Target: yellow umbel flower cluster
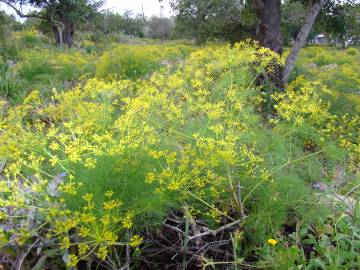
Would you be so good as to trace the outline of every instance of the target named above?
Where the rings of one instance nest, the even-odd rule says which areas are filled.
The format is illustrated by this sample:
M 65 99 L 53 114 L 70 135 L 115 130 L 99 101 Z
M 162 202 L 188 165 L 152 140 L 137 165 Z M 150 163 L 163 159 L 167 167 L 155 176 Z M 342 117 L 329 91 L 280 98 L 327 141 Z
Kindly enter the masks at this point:
M 356 113 L 352 116 L 347 113 L 343 115 L 338 115 L 331 112 L 332 101 L 337 98 L 338 94 L 337 92 L 328 88 L 319 81 L 311 82 L 307 81 L 303 76 L 301 76 L 291 83 L 284 93 L 277 93 L 272 96 L 277 102 L 275 108 L 280 117 L 295 126 L 309 125 L 315 128 L 321 137 L 322 141 L 326 140 L 336 142 L 338 146 L 346 150 L 347 156 L 347 163 L 349 168 L 354 171 L 358 169 L 360 162 L 360 117 Z

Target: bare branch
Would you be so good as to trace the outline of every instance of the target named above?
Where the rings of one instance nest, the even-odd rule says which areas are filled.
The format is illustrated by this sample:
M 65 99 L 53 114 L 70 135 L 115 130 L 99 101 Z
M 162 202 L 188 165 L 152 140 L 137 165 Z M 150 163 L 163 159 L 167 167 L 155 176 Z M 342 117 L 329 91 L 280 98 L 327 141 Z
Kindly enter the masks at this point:
M 210 230 L 196 235 L 192 236 L 189 237 L 189 241 L 190 241 L 197 238 L 209 235 L 215 235 L 222 231 L 223 231 L 241 223 L 241 220 L 237 220 L 233 222 L 225 225 L 215 230 Z
M 21 270 L 22 269 L 22 265 L 26 257 L 34 247 L 39 241 L 39 239 L 37 239 L 28 249 L 24 254 L 20 260 L 18 264 L 17 270 Z
M 181 234 L 184 234 L 184 232 L 180 229 L 176 227 L 170 225 L 166 223 L 166 219 L 163 223 L 163 227 L 164 226 L 172 230 L 176 231 Z
M 329 1 L 330 0 L 321 0 L 311 5 L 309 13 L 305 20 L 305 22 L 301 28 L 295 40 L 294 44 L 288 57 L 287 56 L 285 67 L 283 71 L 282 78 L 283 83 L 286 84 L 288 78 L 292 71 L 295 66 L 295 63 L 300 50 L 305 44 L 307 38 L 310 32 L 316 18 L 320 11 Z

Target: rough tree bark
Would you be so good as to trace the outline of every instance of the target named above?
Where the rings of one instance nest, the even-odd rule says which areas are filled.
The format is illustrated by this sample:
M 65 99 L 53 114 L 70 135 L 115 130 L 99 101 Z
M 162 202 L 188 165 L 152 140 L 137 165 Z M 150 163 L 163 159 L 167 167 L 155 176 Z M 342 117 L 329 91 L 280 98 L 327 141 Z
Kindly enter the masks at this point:
M 257 39 L 261 46 L 268 48 L 272 50 L 281 55 L 283 51 L 283 44 L 281 32 L 281 0 L 252 0 L 253 6 L 256 14 L 258 18 L 258 23 L 256 33 Z M 273 73 L 269 74 L 269 76 L 275 85 L 279 88 L 283 88 L 281 77 L 282 71 L 280 65 L 276 65 Z
M 327 4 L 329 0 L 319 0 L 310 7 L 309 13 L 306 18 L 304 23 L 299 32 L 291 49 L 289 56 L 287 57 L 285 66 L 282 75 L 282 83 L 286 85 L 288 78 L 295 66 L 296 60 L 298 56 L 300 49 L 304 46 L 315 20 L 317 16 L 323 7 Z
M 283 49 L 283 45 L 281 31 L 281 0 L 253 0 L 253 5 L 257 16 L 259 20 L 256 32 L 257 38 L 261 45 L 274 51 L 281 54 Z

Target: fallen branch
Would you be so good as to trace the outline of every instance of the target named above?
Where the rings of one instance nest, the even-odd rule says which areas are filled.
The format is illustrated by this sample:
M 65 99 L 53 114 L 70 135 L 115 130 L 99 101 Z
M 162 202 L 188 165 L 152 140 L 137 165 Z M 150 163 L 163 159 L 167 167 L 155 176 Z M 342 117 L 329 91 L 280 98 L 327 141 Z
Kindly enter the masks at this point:
M 233 222 L 225 225 L 215 230 L 210 230 L 193 236 L 189 237 L 189 241 L 193 240 L 197 238 L 209 235 L 213 235 L 214 236 L 220 232 L 221 232 L 234 226 L 241 223 L 241 220 L 237 220 Z
M 184 232 L 180 229 L 174 226 L 170 225 L 165 222 L 167 221 L 166 219 L 163 223 L 163 227 L 164 226 L 179 233 L 184 234 Z
M 20 260 L 18 264 L 17 270 L 19 270 L 23 269 L 22 266 L 22 265 L 24 261 L 27 256 L 37 243 L 38 243 L 39 239 L 37 239 L 28 249 L 24 254 Z

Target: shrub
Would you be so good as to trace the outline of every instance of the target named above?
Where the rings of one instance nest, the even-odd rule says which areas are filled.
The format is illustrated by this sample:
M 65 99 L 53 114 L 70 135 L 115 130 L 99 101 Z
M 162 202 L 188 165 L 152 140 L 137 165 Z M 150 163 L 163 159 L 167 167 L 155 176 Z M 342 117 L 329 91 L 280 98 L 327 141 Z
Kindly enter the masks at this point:
M 96 69 L 96 77 L 103 78 L 114 76 L 120 78 L 127 78 L 134 79 L 143 77 L 158 69 L 165 66 L 178 58 L 182 58 L 189 53 L 190 49 L 189 47 L 179 45 L 175 46 L 161 46 L 125 45 L 121 45 L 103 54 L 100 59 Z
M 360 155 L 357 139 L 359 135 L 360 117 L 357 115 L 352 116 L 347 114 L 340 116 L 331 113 L 331 99 L 336 98 L 336 93 L 324 86 L 319 82 L 306 82 L 302 76 L 290 85 L 285 93 L 278 93 L 273 96 L 277 101 L 276 110 L 280 117 L 296 126 L 301 126 L 308 125 L 313 127 L 319 135 L 322 141 L 336 141 L 338 146 L 344 148 L 348 154 L 348 158 L 347 162 L 350 169 L 354 171 L 360 161 L 359 159 Z M 306 104 L 306 107 L 298 106 L 298 104 Z
M 71 81 L 79 78 L 83 76 L 85 77 L 90 75 L 93 71 L 94 63 L 91 62 L 95 59 L 92 56 L 75 51 L 58 49 L 54 48 L 55 49 L 29 50 L 25 50 L 21 55 L 21 60 L 17 65 L 17 70 L 20 75 L 30 82 L 40 80 L 46 77 L 47 74 L 51 79 L 66 80 Z
M 325 51 L 319 53 L 311 59 L 316 64 L 321 65 L 319 66 L 326 65 L 336 62 L 335 61 L 334 55 L 329 53 Z
M 53 257 L 62 258 L 69 268 L 88 260 L 88 268 L 96 261 L 112 269 L 111 261 L 119 261 L 120 266 L 125 264 L 129 255 L 136 257 L 146 230 L 156 229 L 170 207 L 178 211 L 186 210 L 188 226 L 196 219 L 200 219 L 211 227 L 219 227 L 226 219 L 242 223 L 232 236 L 234 245 L 239 245 L 239 257 L 252 261 L 256 255 L 266 267 L 275 265 L 288 268 L 301 263 L 303 248 L 300 244 L 292 251 L 280 250 L 273 259 L 271 248 L 281 241 L 285 247 L 291 230 L 308 229 L 302 224 L 314 224 L 327 214 L 308 186 L 327 172 L 330 176 L 335 163 L 349 161 L 348 171 L 354 172 L 359 161 L 358 138 L 359 117 L 348 116 L 339 117 L 331 113 L 332 101 L 337 95 L 320 83 L 299 78 L 284 92 L 274 94 L 277 116 L 268 123 L 260 113 L 264 98 L 255 82 L 256 78 L 280 59 L 275 53 L 254 43 L 246 42 L 228 46 L 212 46 L 194 51 L 177 67 L 161 68 L 155 65 L 155 59 L 176 58 L 189 51 L 187 47 L 165 47 L 162 53 L 158 47 L 122 46 L 113 50 L 124 52 L 125 56 L 105 54 L 97 67 L 102 75 L 111 74 L 130 77 L 122 80 L 104 80 L 95 78 L 69 91 L 61 92 L 54 90 L 50 98 L 43 99 L 39 91 L 32 91 L 22 103 L 8 110 L 5 116 L 0 118 L 0 160 L 6 160 L 0 185 L 0 217 L 7 226 L 2 227 L 0 235 L 4 248 L 18 256 L 17 251 L 38 241 L 44 241 L 54 250 Z M 112 60 L 118 56 L 122 65 L 130 59 L 126 54 L 135 56 L 134 64 L 116 67 Z M 144 77 L 146 72 L 153 72 L 148 77 L 134 80 L 139 73 Z M 149 59 L 149 66 L 137 61 Z
M 16 41 L 17 42 L 18 42 L 21 47 L 26 47 L 31 48 L 45 44 L 46 40 L 47 41 L 45 37 L 40 33 L 37 31 L 33 29 L 29 29 L 20 31 L 14 33 L 14 37 Z
M 343 50 L 339 50 L 329 47 L 308 47 L 301 51 L 297 67 L 297 71 L 298 75 L 304 75 L 307 80 L 315 81 L 316 80 L 320 81 L 336 93 L 336 98 L 332 99 L 331 113 L 338 114 L 348 113 L 353 116 L 359 112 L 356 108 L 359 98 L 355 96 L 358 91 L 360 83 L 360 72 L 359 59 L 358 55 L 352 55 Z M 347 97 L 350 93 L 354 98 L 350 100 Z M 313 64 L 317 62 L 318 65 Z M 348 49 L 351 51 L 352 48 Z
M 347 54 L 352 56 L 356 56 L 358 54 L 358 50 L 355 48 L 348 48 L 346 51 Z
M 17 60 L 19 56 L 19 46 L 16 42 L 14 38 L 12 33 L 7 33 L 7 35 L 5 39 L 0 41 L 0 55 L 6 59 Z
M 125 80 L 107 83 L 95 79 L 90 81 L 82 88 L 63 93 L 54 93 L 51 104 L 44 105 L 37 91 L 31 93 L 22 104 L 10 110 L 7 118 L 2 120 L 1 127 L 8 130 L 1 134 L 1 142 L 10 142 L 0 146 L 2 155 L 8 162 L 3 174 L 10 180 L 1 183 L 10 186 L 2 192 L 6 205 L 13 204 L 19 207 L 13 211 L 27 211 L 35 205 L 40 210 L 35 213 L 37 221 L 44 225 L 51 220 L 46 226 L 53 244 L 58 244 L 67 253 L 71 245 L 78 246 L 80 257 L 94 252 L 98 259 L 106 259 L 109 251 L 117 242 L 126 241 L 126 230 L 133 227 L 135 215 L 140 219 L 165 215 L 164 206 L 190 203 L 193 212 L 217 222 L 222 214 L 226 215 L 226 205 L 230 203 L 242 207 L 225 190 L 229 184 L 236 185 L 240 173 L 246 178 L 266 179 L 266 170 L 261 169 L 262 160 L 251 144 L 243 143 L 237 136 L 247 129 L 247 111 L 242 111 L 243 105 L 252 100 L 256 89 L 248 88 L 253 78 L 277 56 L 264 48 L 258 52 L 249 44 L 238 44 L 235 49 L 227 48 L 209 49 L 193 54 L 185 66 L 173 74 L 169 74 L 165 71 L 154 75 L 147 81 L 134 82 Z M 212 92 L 204 90 L 220 81 L 233 77 L 233 69 L 244 77 L 225 87 L 220 86 Z M 22 235 L 19 245 L 31 241 L 31 237 L 21 225 L 14 235 Z M 21 174 L 32 180 L 31 192 L 22 192 L 28 187 L 16 178 Z M 77 252 L 66 259 L 69 267 L 77 262 Z M 71 230 L 79 231 L 81 239 L 74 241 Z M 146 207 L 143 206 L 145 196 L 153 202 Z M 223 100 L 224 96 L 232 106 L 226 107 Z M 49 197 L 49 190 L 61 197 Z M 131 245 L 137 246 L 141 241 L 137 238 Z M 102 221 L 97 226 L 94 217 Z M 202 80 L 206 73 L 208 80 Z M 224 130 L 223 123 L 229 126 Z M 133 234 L 139 229 L 134 227 Z M 216 91 L 225 91 L 225 95 Z M 60 189 L 52 190 L 58 185 Z M 258 63 L 253 67 L 250 63 Z M 113 226 L 119 223 L 123 226 Z
M 84 40 L 83 42 L 82 40 L 80 47 L 84 49 L 85 49 L 85 51 L 89 54 L 96 52 L 96 44 L 93 42 L 88 40 Z
M 0 96 L 3 97 L 11 99 L 12 101 L 19 100 L 23 97 L 21 91 L 22 84 L 20 80 L 3 60 L 0 56 Z

